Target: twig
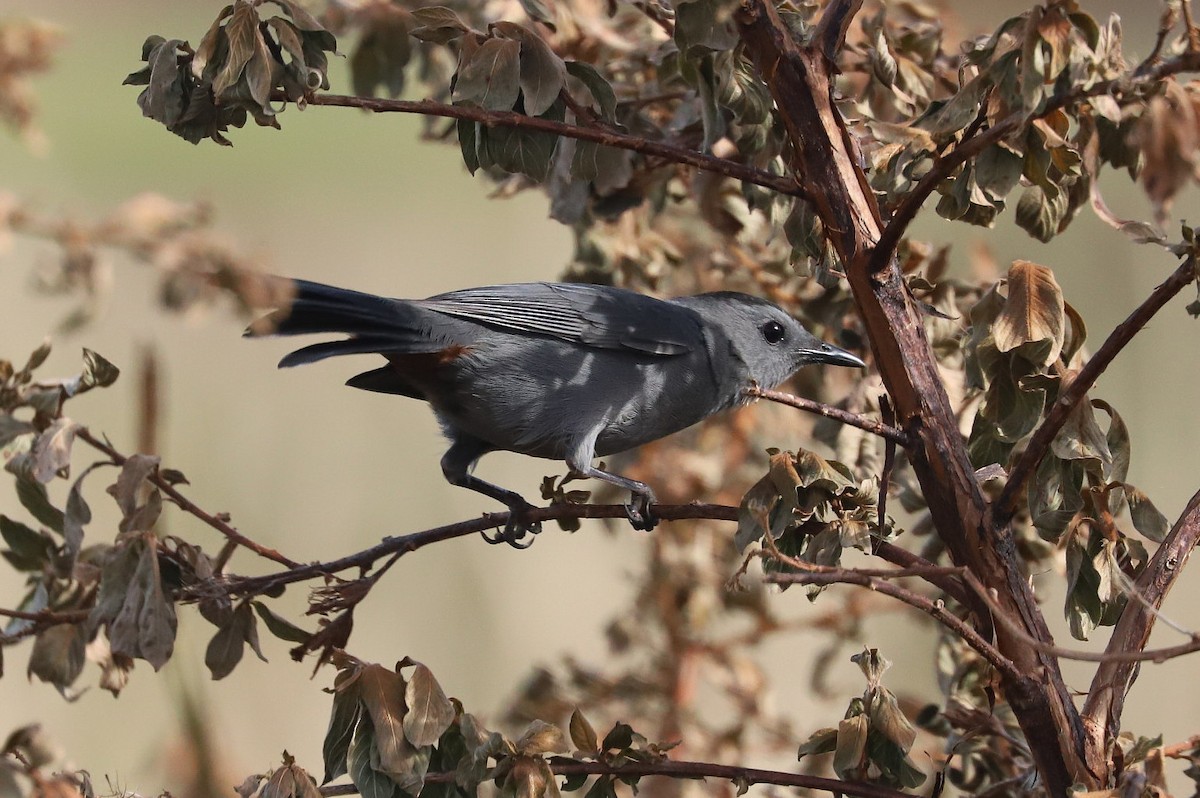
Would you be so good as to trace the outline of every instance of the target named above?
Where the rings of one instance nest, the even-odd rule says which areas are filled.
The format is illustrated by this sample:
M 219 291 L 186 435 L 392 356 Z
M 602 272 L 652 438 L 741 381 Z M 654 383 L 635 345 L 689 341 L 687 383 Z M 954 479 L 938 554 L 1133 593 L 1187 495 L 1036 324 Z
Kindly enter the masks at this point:
M 1126 663 L 1153 662 L 1159 664 L 1173 658 L 1200 651 L 1200 635 L 1194 635 L 1188 643 L 1156 649 L 1139 651 L 1117 651 L 1091 652 L 1061 647 L 1033 637 L 1026 633 L 1018 622 L 1005 613 L 990 593 L 974 575 L 965 569 L 959 574 L 965 583 L 987 603 L 995 619 L 1009 632 L 1026 644 L 1042 652 L 1064 659 L 1101 663 Z
M 47 610 L 43 610 L 35 612 L 30 612 L 0 608 L 0 616 L 40 623 L 45 622 L 49 625 L 56 625 L 66 623 L 78 623 L 87 619 L 91 611 L 81 610 L 59 612 Z
M 231 596 L 256 594 L 284 585 L 350 569 L 369 567 L 378 560 L 392 554 L 407 554 L 431 544 L 505 526 L 509 518 L 509 513 L 489 513 L 480 517 L 415 533 L 387 538 L 371 548 L 332 561 L 291 566 L 288 570 L 256 577 L 230 577 L 223 582 L 211 582 L 191 586 L 183 592 L 188 598 L 195 599 L 211 594 L 214 589 Z M 523 516 L 526 521 L 541 522 L 565 518 L 627 518 L 627 510 L 624 505 L 556 504 L 551 506 L 531 509 Z M 682 505 L 652 505 L 656 517 L 663 520 L 699 519 L 736 521 L 738 510 L 733 506 L 694 503 Z
M 1042 109 L 1034 114 L 1017 111 L 976 136 L 961 142 L 952 150 L 936 160 L 928 173 L 906 194 L 893 213 L 871 254 L 868 268 L 875 274 L 887 267 L 903 235 L 928 197 L 964 163 L 990 146 L 1008 137 L 1030 121 L 1091 97 L 1123 91 L 1131 95 L 1139 86 L 1128 86 L 1128 77 L 1123 77 L 1099 83 L 1087 89 L 1051 98 Z M 1134 72 L 1139 83 L 1147 85 L 1177 73 L 1200 69 L 1200 52 L 1188 52 L 1168 61 L 1159 63 L 1141 73 Z
M 445 104 L 429 100 L 414 101 L 396 100 L 318 93 L 309 100 L 309 105 L 351 107 L 378 112 L 392 112 L 444 117 L 475 122 L 491 127 L 506 127 L 547 133 L 631 151 L 712 172 L 794 196 L 807 197 L 808 192 L 792 178 L 772 174 L 737 162 L 663 142 L 601 129 L 570 124 L 510 111 L 493 111 L 475 107 Z
M 1074 409 L 1085 397 L 1087 392 L 1116 356 L 1166 303 L 1197 277 L 1195 256 L 1189 256 L 1161 285 L 1120 324 L 1113 330 L 1095 354 L 1069 383 L 1060 390 L 1058 397 L 1033 435 L 1011 472 L 1005 486 L 993 507 L 993 517 L 998 525 L 1006 524 L 1014 512 L 1018 496 L 1025 483 L 1038 466 L 1052 442 Z
M 764 399 L 823 416 L 861 429 L 906 447 L 912 444 L 910 437 L 902 430 L 871 418 L 783 392 L 763 389 L 756 386 L 751 386 L 744 389 L 744 393 L 748 396 Z
M 923 569 L 922 575 L 933 585 L 964 606 L 970 606 L 972 595 L 965 587 L 956 573 L 948 574 L 933 571 L 939 567 L 921 556 L 886 541 L 876 540 L 874 544 L 872 553 L 884 560 L 905 569 Z
M 838 780 L 809 775 L 693 761 L 669 761 L 613 765 L 603 762 L 580 762 L 556 757 L 549 761 L 549 767 L 558 776 L 584 775 L 603 775 L 621 778 L 639 778 L 649 776 L 662 776 L 687 779 L 718 778 L 746 784 L 767 784 L 815 789 L 856 798 L 913 798 L 909 794 L 874 784 Z M 322 796 L 355 795 L 359 791 L 352 785 L 334 785 L 321 788 Z M 427 773 L 425 783 L 452 783 L 455 779 L 455 772 Z
M 967 623 L 948 610 L 943 602 L 931 599 L 892 583 L 890 579 L 918 576 L 927 577 L 927 569 L 893 569 L 889 570 L 837 568 L 813 565 L 782 554 L 777 549 L 770 554 L 790 566 L 797 568 L 800 573 L 773 573 L 766 576 L 766 581 L 778 584 L 828 585 L 841 583 L 857 585 L 898 600 L 928 614 L 969 645 L 1001 672 L 1010 678 L 1019 678 L 1023 676 L 1016 665 Z M 955 567 L 936 567 L 936 575 L 959 575 L 965 570 Z
M 229 539 L 263 557 L 274 561 L 289 568 L 297 568 L 300 564 L 288 558 L 275 550 L 257 543 L 243 535 L 221 518 L 208 513 L 185 497 L 157 471 L 150 475 L 149 480 L 181 509 L 199 519 Z M 107 456 L 118 466 L 123 466 L 128 458 L 120 453 L 107 442 L 95 436 L 86 428 L 80 427 L 76 436 Z

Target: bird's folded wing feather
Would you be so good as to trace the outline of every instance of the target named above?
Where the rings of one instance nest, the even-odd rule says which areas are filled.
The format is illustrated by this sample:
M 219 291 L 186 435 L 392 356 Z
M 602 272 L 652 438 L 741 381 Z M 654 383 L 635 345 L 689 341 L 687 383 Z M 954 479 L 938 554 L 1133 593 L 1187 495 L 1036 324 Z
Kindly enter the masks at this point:
M 552 337 L 601 349 L 624 349 L 652 355 L 669 356 L 686 354 L 703 341 L 699 316 L 691 309 L 622 289 L 584 284 L 532 283 L 471 288 L 412 302 L 416 305 L 440 313 L 518 332 Z

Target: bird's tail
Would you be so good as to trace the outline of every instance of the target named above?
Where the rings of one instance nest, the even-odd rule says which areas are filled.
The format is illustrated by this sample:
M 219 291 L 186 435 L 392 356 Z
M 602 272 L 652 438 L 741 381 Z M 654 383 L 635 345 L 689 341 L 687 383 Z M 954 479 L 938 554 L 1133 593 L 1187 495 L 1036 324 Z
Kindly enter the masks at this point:
M 348 354 L 435 351 L 438 347 L 421 328 L 418 309 L 403 301 L 303 280 L 292 280 L 294 291 L 290 305 L 279 309 L 254 322 L 245 332 L 246 336 L 346 333 L 350 338 L 310 345 L 290 353 L 280 361 L 279 366 L 286 367 L 315 362 L 329 357 Z

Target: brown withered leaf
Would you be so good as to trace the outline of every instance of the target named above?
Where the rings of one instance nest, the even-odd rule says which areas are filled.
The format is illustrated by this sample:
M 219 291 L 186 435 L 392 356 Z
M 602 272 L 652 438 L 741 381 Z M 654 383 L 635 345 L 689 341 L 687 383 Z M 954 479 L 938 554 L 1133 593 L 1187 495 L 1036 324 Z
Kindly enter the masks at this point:
M 357 680 L 362 671 L 356 670 L 339 672 L 335 687 L 330 719 L 323 745 L 323 754 L 325 773 L 322 784 L 326 784 L 347 772 L 348 763 L 347 759 L 353 737 L 362 712 L 361 694 Z
M 418 747 L 436 744 L 455 718 L 455 709 L 430 670 L 423 664 L 417 662 L 408 679 L 405 689 L 405 701 L 408 709 L 403 718 L 403 729 L 409 742 Z
M 866 750 L 869 727 L 867 715 L 861 714 L 839 721 L 832 767 L 839 777 L 845 780 L 854 780 L 858 779 L 866 762 Z
M 377 767 L 380 756 L 375 744 L 375 734 L 369 715 L 364 714 L 359 723 L 348 753 L 348 772 L 356 788 L 363 798 L 392 798 L 398 794 L 397 785 L 388 775 Z
M 213 680 L 220 680 L 232 672 L 243 656 L 245 645 L 249 643 L 261 659 L 266 660 L 258 649 L 256 623 L 250 603 L 245 601 L 229 614 L 206 648 L 205 663 L 211 672 Z
M 1185 86 L 1173 79 L 1166 79 L 1162 93 L 1151 98 L 1137 127 L 1136 141 L 1142 155 L 1141 182 L 1146 193 L 1155 206 L 1157 223 L 1164 224 L 1174 198 L 1180 190 L 1197 177 L 1197 148 L 1200 144 L 1200 83 L 1190 83 Z
M 558 727 L 540 720 L 533 720 L 515 744 L 518 753 L 525 756 L 539 756 L 549 753 L 559 754 L 564 753 L 568 750 L 567 742 L 562 730 Z
M 87 629 L 81 624 L 62 624 L 46 629 L 37 635 L 30 656 L 27 672 L 30 677 L 36 676 L 40 680 L 51 684 L 64 693 L 76 680 L 84 667 L 87 642 Z
M 1093 406 L 1090 401 L 1082 401 L 1072 411 L 1058 434 L 1051 443 L 1051 453 L 1060 460 L 1074 460 L 1081 461 L 1087 470 L 1107 478 L 1111 473 L 1113 458 L 1108 446 L 1107 437 L 1096 422 Z
M 498 38 L 491 38 L 482 43 L 460 67 L 454 88 L 453 99 L 456 104 L 468 103 L 490 110 L 512 110 L 517 100 L 520 88 L 519 45 L 516 41 Z
M 1045 365 L 1053 364 L 1062 350 L 1066 319 L 1062 292 L 1050 269 L 1028 261 L 1016 260 L 1008 272 L 1008 296 L 991 329 L 997 348 L 1004 353 L 1023 347 L 1033 361 Z M 1027 343 L 1038 346 L 1026 347 Z
M 145 659 L 158 671 L 172 655 L 177 622 L 173 602 L 165 595 L 157 562 L 157 545 L 153 539 L 139 536 L 112 547 L 105 557 L 98 598 L 89 618 L 89 628 L 105 625 L 113 654 Z
M 583 755 L 588 756 L 597 754 L 599 749 L 599 740 L 594 728 L 578 707 L 573 710 L 570 720 L 569 729 L 572 742 Z
M 157 469 L 160 461 L 158 457 L 139 453 L 129 457 L 124 464 L 116 482 L 107 489 L 116 501 L 124 517 L 132 515 L 142 503 L 141 492 L 148 479 Z
M 419 40 L 443 44 L 458 38 L 469 29 L 454 11 L 444 6 L 430 6 L 413 10 L 412 15 L 416 27 L 412 30 L 411 35 Z
M 32 466 L 31 474 L 38 482 L 47 483 L 59 475 L 68 476 L 72 445 L 79 427 L 77 423 L 68 418 L 58 418 L 35 439 L 31 450 Z
M 393 671 L 378 664 L 366 665 L 358 681 L 362 697 L 362 702 L 370 717 L 374 728 L 375 746 L 379 753 L 380 770 L 398 776 L 405 773 L 412 749 L 404 733 L 405 701 L 405 684 L 401 676 Z
M 395 5 L 377 3 L 367 7 L 364 18 L 361 23 L 361 36 L 357 46 L 350 59 L 353 87 L 356 94 L 362 96 L 374 96 L 377 87 L 382 86 L 390 97 L 395 98 L 403 92 L 405 83 L 405 71 L 412 54 L 412 44 L 409 36 L 410 20 L 408 12 Z
M 491 25 L 494 32 L 520 43 L 519 68 L 519 81 L 525 113 L 534 116 L 539 116 L 547 111 L 554 104 L 565 85 L 567 74 L 564 62 L 537 33 L 515 23 L 500 21 Z

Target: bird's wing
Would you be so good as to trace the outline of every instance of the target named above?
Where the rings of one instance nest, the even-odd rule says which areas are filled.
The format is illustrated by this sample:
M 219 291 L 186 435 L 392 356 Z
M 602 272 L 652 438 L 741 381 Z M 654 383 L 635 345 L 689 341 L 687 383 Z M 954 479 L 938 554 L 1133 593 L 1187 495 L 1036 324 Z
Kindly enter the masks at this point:
M 517 332 L 552 337 L 600 349 L 622 349 L 663 356 L 681 355 L 703 345 L 701 318 L 691 309 L 619 288 L 582 284 L 530 283 L 471 288 L 414 301 L 415 305 L 443 314 Z

